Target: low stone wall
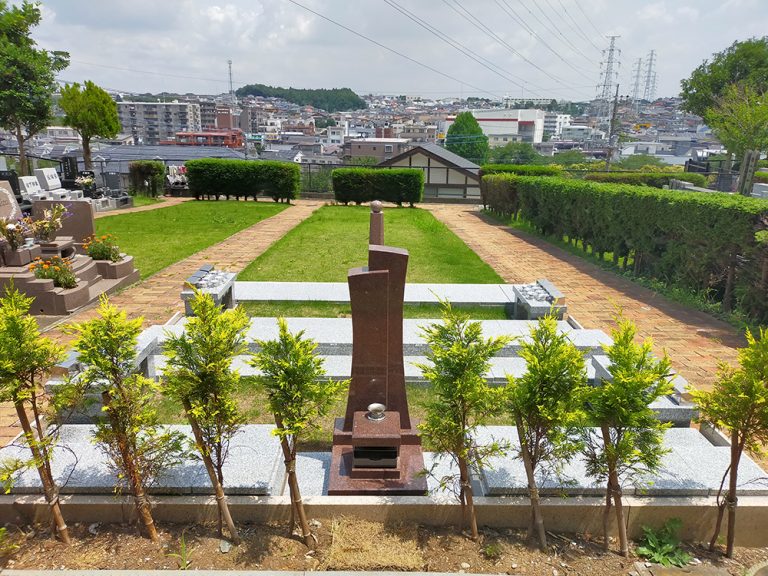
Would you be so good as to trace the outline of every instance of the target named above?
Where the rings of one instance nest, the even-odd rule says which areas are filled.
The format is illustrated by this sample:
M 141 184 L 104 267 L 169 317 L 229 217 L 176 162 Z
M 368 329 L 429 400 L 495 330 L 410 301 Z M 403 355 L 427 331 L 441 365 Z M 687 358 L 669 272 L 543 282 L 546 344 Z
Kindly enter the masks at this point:
M 352 517 L 376 521 L 417 523 L 425 525 L 460 525 L 462 508 L 455 500 L 425 496 L 403 497 L 345 496 L 311 496 L 303 498 L 308 515 L 315 518 Z M 715 499 L 702 497 L 678 498 L 626 497 L 624 502 L 630 538 L 637 539 L 642 536 L 642 526 L 661 526 L 667 518 L 677 517 L 682 520 L 681 538 L 691 541 L 707 541 L 711 536 L 717 513 Z M 542 508 L 546 529 L 558 532 L 587 533 L 598 535 L 602 533 L 603 497 L 559 498 L 542 498 Z M 131 497 L 71 495 L 61 496 L 62 510 L 68 522 L 126 523 L 136 521 Z M 154 519 L 159 522 L 176 523 L 212 523 L 218 518 L 215 497 L 199 496 L 152 497 Z M 742 496 L 739 501 L 736 529 L 736 544 L 740 546 L 763 547 L 768 541 L 768 496 Z M 521 497 L 507 498 L 477 497 L 475 501 L 479 524 L 490 527 L 526 528 L 530 519 L 530 509 L 527 499 Z M 288 522 L 290 517 L 290 497 L 229 496 L 230 509 L 235 521 L 247 523 Z M 0 496 L 0 523 L 48 522 L 48 506 L 42 496 Z

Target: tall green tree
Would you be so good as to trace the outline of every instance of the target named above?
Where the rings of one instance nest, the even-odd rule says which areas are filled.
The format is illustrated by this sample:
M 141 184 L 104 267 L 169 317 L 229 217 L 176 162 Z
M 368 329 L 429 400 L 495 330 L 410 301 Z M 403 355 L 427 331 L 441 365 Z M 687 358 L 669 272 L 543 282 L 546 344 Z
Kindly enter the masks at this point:
M 224 490 L 224 466 L 232 439 L 245 422 L 234 397 L 241 377 L 231 367 L 233 359 L 247 351 L 246 333 L 251 320 L 241 307 L 225 310 L 216 304 L 212 296 L 196 291 L 191 304 L 193 316 L 189 318 L 182 333 L 177 335 L 169 333 L 164 348 L 168 362 L 163 374 L 165 381 L 164 392 L 181 403 L 192 430 L 197 448 L 213 486 L 219 510 L 218 531 L 221 536 L 223 520 L 226 524 L 233 541 L 239 543 L 240 537 L 231 516 Z
M 684 110 L 705 117 L 709 109 L 714 107 L 729 85 L 737 83 L 748 84 L 759 92 L 768 92 L 768 35 L 764 37 L 735 42 L 727 49 L 713 55 L 712 60 L 706 60 L 692 72 L 689 78 L 681 80 L 681 97 Z
M 57 88 L 56 73 L 68 67 L 69 55 L 65 52 L 55 51 L 51 52 L 37 48 L 35 42 L 30 35 L 32 29 L 40 23 L 41 13 L 37 4 L 25 1 L 20 5 L 9 6 L 7 1 L 0 0 L 0 126 L 14 134 L 19 148 L 19 170 L 22 175 L 30 174 L 26 153 L 26 142 L 49 124 L 52 114 L 52 97 Z
M 671 392 L 669 357 L 657 359 L 652 354 L 652 342 L 649 338 L 639 344 L 634 341 L 637 330 L 631 321 L 619 317 L 612 333 L 613 344 L 604 348 L 611 363 L 609 370 L 612 377 L 590 388 L 584 396 L 588 422 L 595 428 L 584 428 L 582 434 L 583 444 L 582 448 L 588 475 L 606 484 L 605 506 L 603 519 L 604 529 L 604 545 L 607 551 L 609 545 L 608 532 L 611 508 L 615 507 L 622 556 L 628 556 L 629 550 L 622 496 L 622 482 L 641 483 L 641 475 L 657 472 L 666 451 L 663 446 L 664 432 L 668 425 L 659 421 L 649 405 L 658 398 Z
M 289 489 L 292 505 L 291 531 L 297 520 L 305 545 L 313 548 L 313 536 L 310 530 L 300 492 L 296 469 L 296 455 L 301 438 L 310 430 L 317 427 L 319 418 L 327 414 L 343 389 L 348 386 L 349 381 L 324 380 L 323 360 L 316 354 L 317 343 L 303 337 L 303 331 L 292 335 L 284 318 L 278 318 L 279 336 L 275 341 L 257 341 L 262 350 L 255 355 L 251 363 L 262 371 L 263 377 L 261 382 L 267 392 L 269 409 L 274 415 L 276 427 L 274 433 L 280 438 L 288 480 Z
M 732 84 L 724 88 L 722 95 L 717 98 L 713 107 L 709 108 L 705 116 L 706 121 L 722 144 L 726 147 L 729 153 L 735 154 L 737 159 L 743 158 L 746 150 L 755 150 L 759 152 L 768 151 L 768 81 L 765 92 L 760 92 L 747 83 L 741 84 Z
M 71 384 L 80 388 L 78 395 L 82 398 L 100 394 L 103 403 L 102 416 L 98 418 L 94 435 L 95 442 L 111 461 L 118 475 L 119 484 L 126 483 L 133 497 L 135 509 L 144 529 L 145 535 L 155 543 L 159 540 L 151 511 L 151 504 L 147 496 L 147 486 L 162 473 L 183 460 L 183 436 L 160 425 L 157 410 L 158 384 L 138 373 L 136 362 L 137 337 L 141 330 L 142 318 L 131 320 L 109 302 L 106 296 L 101 297 L 97 318 L 72 326 L 71 331 L 78 335 L 74 345 L 84 369 Z
M 525 374 L 519 378 L 509 377 L 509 407 L 514 419 L 520 444 L 520 454 L 526 473 L 532 512 L 532 520 L 529 533 L 536 529 L 541 549 L 546 551 L 547 543 L 546 531 L 539 505 L 539 497 L 536 474 L 542 464 L 546 464 L 555 469 L 577 451 L 578 444 L 573 441 L 569 429 L 577 420 L 580 399 L 587 382 L 586 368 L 583 355 L 564 333 L 558 331 L 556 316 L 549 315 L 540 319 L 531 329 L 530 339 L 523 342 L 520 355 L 526 361 L 527 369 Z
M 455 120 L 448 130 L 446 137 L 445 147 L 450 151 L 478 164 L 483 164 L 488 156 L 489 150 L 488 137 L 484 135 L 477 121 L 471 113 L 467 111 L 458 114 Z
M 492 416 L 501 414 L 505 408 L 506 388 L 489 386 L 485 377 L 492 359 L 510 339 L 506 337 L 483 338 L 481 324 L 470 321 L 467 315 L 455 310 L 445 301 L 442 308 L 442 321 L 422 328 L 423 335 L 429 347 L 427 358 L 431 363 L 417 365 L 432 388 L 433 400 L 427 403 L 424 421 L 419 426 L 422 435 L 439 455 L 448 455 L 458 467 L 458 497 L 462 507 L 464 523 L 468 517 L 473 540 L 479 537 L 470 472 L 478 472 L 489 457 L 503 453 L 503 447 L 497 443 L 478 445 L 475 429 L 486 424 Z M 441 485 L 445 486 L 456 478 L 440 478 Z
M 108 93 L 91 81 L 86 81 L 82 87 L 79 83 L 66 84 L 61 90 L 60 106 L 65 113 L 64 123 L 75 129 L 81 137 L 82 143 L 85 169 L 89 170 L 93 168 L 90 145 L 92 137 L 114 138 L 120 130 L 120 123 L 118 117 L 117 104 Z
M 32 454 L 32 460 L 28 462 L 3 463 L 3 476 L 8 479 L 19 470 L 30 467 L 37 469 L 50 510 L 55 531 L 64 543 L 70 544 L 70 536 L 61 511 L 57 487 L 52 474 L 51 460 L 56 434 L 51 433 L 42 412 L 45 402 L 44 384 L 46 376 L 54 366 L 64 358 L 64 349 L 40 334 L 36 319 L 28 313 L 34 298 L 28 298 L 11 284 L 0 301 L 0 401 L 11 401 L 16 409 L 25 442 Z M 35 425 L 30 420 L 30 412 Z
M 747 347 L 738 351 L 739 367 L 734 368 L 725 363 L 720 366 L 718 379 L 710 391 L 689 390 L 700 411 L 700 421 L 709 423 L 730 433 L 730 463 L 725 472 L 717 498 L 719 510 L 715 530 L 709 546 L 713 551 L 720 532 L 725 507 L 728 509 L 726 552 L 727 557 L 732 557 L 734 548 L 737 504 L 738 467 L 745 448 L 757 454 L 764 454 L 768 439 L 768 331 L 761 328 L 757 339 L 748 330 L 746 334 Z M 728 477 L 728 488 L 723 499 L 722 494 L 726 477 Z
M 538 154 L 531 144 L 519 142 L 511 142 L 503 146 L 489 149 L 489 163 L 508 164 L 538 164 L 542 162 L 543 158 L 540 154 Z

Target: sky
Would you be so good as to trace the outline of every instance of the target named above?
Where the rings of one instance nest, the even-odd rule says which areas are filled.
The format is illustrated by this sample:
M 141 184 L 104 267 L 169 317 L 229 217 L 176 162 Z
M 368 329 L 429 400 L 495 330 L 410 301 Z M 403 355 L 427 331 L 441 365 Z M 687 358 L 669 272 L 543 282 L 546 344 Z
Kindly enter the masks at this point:
M 633 68 L 638 58 L 643 58 L 639 96 L 643 96 L 645 67 L 650 50 L 655 50 L 657 96 L 677 96 L 681 81 L 703 61 L 737 41 L 768 33 L 768 0 L 236 0 L 225 2 L 198 0 L 42 0 L 43 22 L 33 30 L 33 37 L 43 49 L 69 51 L 72 63 L 58 78 L 65 82 L 91 80 L 105 88 L 122 92 L 160 92 L 217 94 L 229 91 L 228 59 L 232 61 L 233 88 L 252 83 L 301 88 L 349 87 L 359 94 L 402 94 L 432 98 L 454 97 L 592 99 L 601 81 L 601 62 L 607 61 L 608 36 L 616 35 L 620 96 L 634 93 Z

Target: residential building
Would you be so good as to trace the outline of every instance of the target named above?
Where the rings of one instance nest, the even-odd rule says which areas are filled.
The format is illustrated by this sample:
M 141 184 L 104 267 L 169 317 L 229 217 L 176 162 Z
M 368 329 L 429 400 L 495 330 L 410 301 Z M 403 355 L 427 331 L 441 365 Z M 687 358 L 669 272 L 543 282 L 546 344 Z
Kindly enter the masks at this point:
M 554 136 L 560 136 L 563 127 L 570 125 L 573 117 L 569 114 L 565 114 L 554 112 L 546 112 L 544 119 L 544 135 L 551 137 Z
M 218 130 L 187 132 L 177 132 L 174 140 L 168 141 L 161 141 L 160 144 L 174 144 L 182 146 L 218 146 L 232 148 L 243 148 L 245 143 L 244 134 L 240 129 L 231 129 L 227 130 Z
M 132 135 L 135 142 L 147 145 L 155 145 L 162 140 L 169 141 L 174 140 L 176 132 L 201 131 L 200 105 L 196 103 L 182 102 L 125 102 L 117 102 L 118 116 L 121 126 L 121 132 Z
M 605 132 L 589 126 L 579 125 L 569 125 L 562 128 L 560 136 L 560 139 L 566 141 L 578 141 L 582 142 L 590 140 L 601 140 L 605 138 Z
M 362 138 L 351 140 L 345 144 L 345 152 L 344 156 L 353 161 L 360 158 L 374 158 L 377 164 L 389 159 L 407 150 L 410 146 L 408 139 L 400 138 Z
M 424 196 L 430 198 L 480 198 L 480 167 L 476 164 L 435 144 L 422 143 L 380 164 L 380 166 L 418 168 L 423 169 L 425 177 Z

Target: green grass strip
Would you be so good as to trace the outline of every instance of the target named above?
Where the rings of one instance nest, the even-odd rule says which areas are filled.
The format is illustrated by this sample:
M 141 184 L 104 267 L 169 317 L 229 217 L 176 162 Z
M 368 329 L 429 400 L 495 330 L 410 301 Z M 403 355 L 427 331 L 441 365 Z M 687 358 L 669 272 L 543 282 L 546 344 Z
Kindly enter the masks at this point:
M 226 202 L 190 201 L 182 204 L 154 210 L 110 216 L 96 220 L 96 234 L 114 234 L 122 251 L 134 257 L 136 267 L 140 270 L 142 279 L 146 278 L 166 267 L 223 240 L 248 227 L 285 209 L 287 205 L 268 202 Z
M 240 302 L 249 315 L 253 317 L 309 317 L 338 318 L 351 317 L 351 308 L 349 303 L 300 301 L 282 301 L 254 302 Z M 508 319 L 504 306 L 462 306 L 456 308 L 469 315 L 473 320 L 499 320 Z M 441 317 L 440 307 L 436 304 L 404 304 L 404 318 L 427 318 L 436 319 Z
M 240 273 L 238 280 L 339 282 L 346 281 L 348 268 L 366 266 L 370 209 L 365 206 L 324 206 L 287 234 Z M 503 283 L 502 279 L 455 235 L 429 212 L 418 208 L 386 208 L 384 212 L 385 228 L 385 243 L 390 246 L 405 248 L 410 252 L 407 281 L 414 283 Z

